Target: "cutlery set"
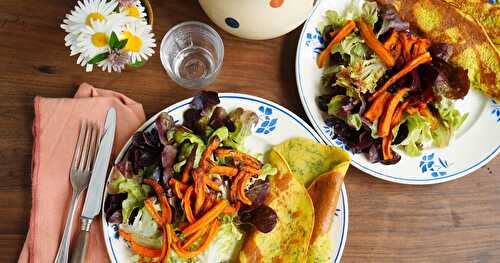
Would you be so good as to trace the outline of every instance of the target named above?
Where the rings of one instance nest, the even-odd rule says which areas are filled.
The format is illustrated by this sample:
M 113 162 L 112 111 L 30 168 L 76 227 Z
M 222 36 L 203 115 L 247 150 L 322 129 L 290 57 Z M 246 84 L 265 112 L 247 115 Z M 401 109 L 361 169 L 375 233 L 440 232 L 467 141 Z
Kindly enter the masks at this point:
M 82 123 L 74 154 L 70 172 L 70 179 L 73 190 L 64 230 L 56 257 L 54 263 L 66 263 L 71 259 L 71 263 L 77 263 L 84 262 L 88 246 L 90 227 L 95 216 L 99 214 L 102 202 L 103 192 L 115 134 L 116 122 L 116 112 L 114 108 L 110 108 L 107 113 L 103 134 L 101 139 L 101 131 L 96 123 L 85 121 Z M 81 194 L 88 187 L 84 205 L 80 219 L 80 231 L 70 259 L 69 255 L 69 251 L 72 228 L 78 200 Z

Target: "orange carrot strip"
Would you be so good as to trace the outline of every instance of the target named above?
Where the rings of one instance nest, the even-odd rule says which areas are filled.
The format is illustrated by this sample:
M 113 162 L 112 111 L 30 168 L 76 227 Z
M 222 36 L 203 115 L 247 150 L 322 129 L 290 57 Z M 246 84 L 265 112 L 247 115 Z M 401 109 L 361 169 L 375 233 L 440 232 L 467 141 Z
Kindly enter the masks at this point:
M 393 159 L 393 156 L 391 146 L 392 136 L 391 134 L 387 135 L 389 136 L 383 137 L 382 145 L 383 159 L 385 160 L 389 160 Z
M 148 198 L 144 200 L 144 205 L 149 214 L 150 214 L 156 223 L 161 226 L 162 225 L 164 224 L 163 220 L 158 213 L 154 207 L 154 204 L 152 199 L 150 198 Z
M 199 214 L 204 202 L 205 198 L 205 189 L 204 174 L 203 170 L 199 168 L 198 168 L 193 171 L 194 185 L 194 191 L 196 195 L 195 203 L 194 214 L 197 215 Z
M 379 96 L 398 80 L 420 65 L 431 61 L 433 59 L 432 58 L 428 52 L 426 52 L 413 60 L 397 73 L 390 78 L 385 84 L 369 97 L 369 101 L 372 101 Z
M 211 226 L 204 240 L 202 241 L 201 245 L 194 250 L 190 251 L 182 248 L 181 244 L 179 244 L 179 242 L 173 244 L 174 249 L 178 255 L 182 257 L 183 258 L 188 259 L 196 256 L 203 252 L 209 245 L 215 237 L 218 229 L 220 227 L 220 223 L 217 219 Z
M 197 241 L 207 230 L 208 229 L 204 228 L 199 230 L 189 237 L 181 246 L 182 249 L 187 249 Z
M 254 157 L 235 150 L 229 149 L 224 149 L 220 148 L 215 151 L 217 158 L 226 157 L 230 157 L 239 161 L 246 165 L 259 169 L 262 167 L 262 163 L 257 159 Z
M 409 101 L 405 101 L 397 107 L 394 113 L 391 123 L 391 129 L 397 125 L 401 122 L 403 115 L 403 114 L 409 105 Z
M 364 117 L 371 121 L 372 123 L 376 121 L 382 114 L 387 100 L 391 95 L 389 92 L 384 91 L 382 94 L 375 99 L 369 109 L 364 113 Z
M 411 115 L 415 113 L 419 112 L 419 108 L 410 106 L 408 108 L 407 106 L 406 112 Z
M 124 231 L 125 230 L 119 229 L 119 234 L 124 240 L 131 241 L 133 240 L 132 234 L 129 233 Z
M 194 144 L 193 149 L 192 149 L 190 154 L 184 167 L 184 169 L 182 175 L 182 181 L 183 183 L 187 183 L 189 181 L 189 177 L 190 173 L 193 168 L 196 157 L 196 153 L 199 146 L 198 144 Z
M 172 177 L 169 181 L 170 186 L 172 186 L 174 190 L 174 192 L 179 199 L 182 199 L 183 194 L 182 192 L 186 190 L 188 187 L 188 185 L 181 182 L 173 178 Z
M 399 35 L 400 42 L 402 47 L 402 53 L 404 61 L 407 62 L 410 60 L 412 46 L 416 40 L 412 35 L 408 36 L 406 32 L 400 32 Z
M 210 210 L 215 200 L 212 196 L 213 195 L 207 194 L 207 196 L 206 196 L 204 204 L 202 208 L 202 212 Z
M 210 143 L 206 148 L 201 157 L 200 163 L 200 167 L 201 169 L 206 170 L 208 167 L 210 156 L 212 155 L 213 151 L 219 147 L 220 142 L 220 138 L 217 136 L 215 136 Z
M 329 57 L 330 57 L 331 51 L 334 45 L 339 43 L 348 35 L 355 29 L 356 25 L 353 20 L 349 20 L 338 32 L 329 44 L 321 53 L 318 57 L 317 62 L 318 67 L 322 68 L 325 64 Z
M 147 257 L 153 258 L 160 257 L 162 253 L 162 250 L 158 249 L 154 249 L 143 246 L 133 241 L 130 241 L 130 246 L 132 250 L 142 256 Z
M 235 206 L 232 206 L 230 205 L 224 209 L 223 213 L 226 214 L 232 214 L 238 212 L 241 206 L 241 203 L 239 202 L 237 202 Z
M 383 43 L 384 48 L 388 50 L 389 50 L 395 45 L 398 40 L 398 34 L 394 29 L 391 34 L 387 40 Z
M 400 89 L 387 101 L 384 113 L 378 124 L 378 134 L 380 137 L 384 137 L 388 136 L 391 130 L 391 123 L 393 118 L 394 112 L 401 99 L 402 99 L 410 89 L 408 88 L 403 88 L 401 89 Z
M 163 234 L 162 232 L 163 237 L 162 240 L 162 244 L 160 260 L 161 261 L 167 256 L 170 245 L 169 234 L 169 232 L 166 226 L 164 224 L 163 229 Z
M 252 175 L 253 174 L 247 173 L 246 173 L 244 177 L 240 180 L 238 190 L 239 190 L 238 195 L 241 202 L 245 204 L 250 205 L 252 204 L 252 201 L 246 196 L 245 192 L 245 188 L 248 181 Z
M 184 195 L 183 200 L 184 209 L 186 216 L 186 217 L 190 224 L 197 220 L 196 219 L 193 214 L 191 208 L 191 198 L 190 200 L 193 190 L 193 186 L 189 186 Z
M 368 47 L 370 47 L 382 60 L 389 67 L 395 66 L 395 60 L 392 56 L 388 49 L 386 49 L 382 43 L 378 40 L 372 28 L 361 18 L 357 21 L 357 25 L 360 31 L 360 35 L 365 41 Z
M 411 51 L 411 57 L 414 58 L 415 58 L 424 53 L 427 52 L 428 48 L 429 48 L 431 43 L 430 42 L 428 39 L 417 39 L 415 42 Z
M 200 218 L 195 222 L 189 225 L 189 226 L 182 230 L 182 232 L 185 236 L 189 236 L 190 235 L 209 224 L 220 215 L 220 214 L 229 204 L 230 203 L 226 200 L 221 200 L 216 203 L 214 207 L 213 207 Z
M 169 185 L 174 186 L 176 185 L 174 184 L 178 184 L 181 191 L 185 191 L 189 186 L 189 185 L 179 181 L 173 178 L 172 177 L 169 181 Z
M 236 176 L 232 182 L 230 190 L 230 199 L 233 201 L 235 201 L 237 198 L 239 181 L 244 177 L 246 173 L 242 171 L 240 171 L 237 176 Z
M 230 176 L 228 177 L 236 176 L 238 172 L 238 169 L 234 167 L 224 166 L 214 166 L 210 168 L 208 173 L 211 174 L 218 174 L 222 176 Z
M 159 183 L 152 179 L 147 178 L 143 180 L 144 183 L 150 185 L 154 190 L 160 202 L 162 213 L 162 221 L 165 223 L 170 223 L 171 221 L 172 216 L 172 212 L 169 204 L 165 194 L 163 188 Z
M 212 189 L 216 191 L 220 191 L 220 185 L 209 178 L 208 175 L 204 175 L 204 178 L 203 178 L 205 185 L 206 185 Z

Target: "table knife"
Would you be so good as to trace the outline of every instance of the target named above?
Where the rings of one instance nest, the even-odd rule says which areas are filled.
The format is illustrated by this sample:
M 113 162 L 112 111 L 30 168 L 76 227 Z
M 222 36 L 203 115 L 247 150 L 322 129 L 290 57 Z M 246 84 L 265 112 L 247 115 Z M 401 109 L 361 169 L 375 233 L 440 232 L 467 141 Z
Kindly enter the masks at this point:
M 84 263 L 88 246 L 90 228 L 94 217 L 98 215 L 101 209 L 104 188 L 115 134 L 116 122 L 116 112 L 114 108 L 110 108 L 107 113 L 104 130 L 104 134 L 101 140 L 95 162 L 88 188 L 84 205 L 80 219 L 81 227 L 74 250 L 71 257 L 71 263 Z

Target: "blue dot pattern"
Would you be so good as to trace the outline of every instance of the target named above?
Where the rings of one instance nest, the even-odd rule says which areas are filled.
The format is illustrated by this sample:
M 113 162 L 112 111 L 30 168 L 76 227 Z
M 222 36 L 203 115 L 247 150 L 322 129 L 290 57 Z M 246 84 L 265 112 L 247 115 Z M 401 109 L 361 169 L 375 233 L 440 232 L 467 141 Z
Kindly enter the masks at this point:
M 234 28 L 239 28 L 239 22 L 235 19 L 231 17 L 227 17 L 225 20 L 226 23 L 229 27 Z

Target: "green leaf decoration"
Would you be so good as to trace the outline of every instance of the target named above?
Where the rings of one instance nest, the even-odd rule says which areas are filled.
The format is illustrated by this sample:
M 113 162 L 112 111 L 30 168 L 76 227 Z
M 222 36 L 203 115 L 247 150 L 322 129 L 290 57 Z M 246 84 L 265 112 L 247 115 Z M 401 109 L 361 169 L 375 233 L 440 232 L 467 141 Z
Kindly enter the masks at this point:
M 109 46 L 113 49 L 118 47 L 116 47 L 120 42 L 115 32 L 112 32 L 110 37 L 109 40 Z
M 90 64 L 96 64 L 104 60 L 109 56 L 109 52 L 104 52 L 106 53 L 102 53 L 97 55 L 91 59 L 86 63 Z
M 123 49 L 126 45 L 128 41 L 128 39 L 124 39 L 120 41 L 119 41 L 115 48 L 121 50 L 119 49 Z
M 129 65 L 129 66 L 133 68 L 137 68 L 141 67 L 145 64 L 145 60 L 140 60 L 142 61 L 137 61 L 134 63 L 127 64 Z

